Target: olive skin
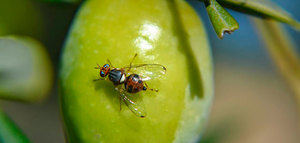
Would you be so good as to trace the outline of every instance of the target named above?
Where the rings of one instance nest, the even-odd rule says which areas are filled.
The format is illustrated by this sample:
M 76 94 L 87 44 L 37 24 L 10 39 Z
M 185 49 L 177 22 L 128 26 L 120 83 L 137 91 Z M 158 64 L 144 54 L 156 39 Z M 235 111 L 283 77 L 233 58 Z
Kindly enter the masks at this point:
M 213 81 L 212 64 L 208 40 L 203 25 L 196 12 L 183 0 L 89 0 L 83 2 L 77 14 L 67 38 L 62 56 L 60 72 L 60 101 L 66 135 L 70 143 L 84 142 L 95 143 L 101 142 L 112 143 L 120 142 L 141 143 L 145 142 L 184 143 L 196 142 L 200 137 L 207 121 L 213 94 Z M 132 64 L 162 64 L 168 69 L 163 77 L 146 81 L 150 88 L 159 89 L 159 92 L 143 91 L 135 93 L 131 97 L 141 101 L 136 103 L 144 106 L 147 116 L 142 118 L 136 116 L 123 104 L 120 112 L 119 93 L 110 81 L 106 80 L 96 82 L 92 80 L 99 78 L 99 70 L 94 69 L 96 63 L 103 64 L 109 59 L 114 67 L 120 68 L 128 66 L 135 53 L 138 55 Z M 140 72 L 134 74 L 143 75 Z

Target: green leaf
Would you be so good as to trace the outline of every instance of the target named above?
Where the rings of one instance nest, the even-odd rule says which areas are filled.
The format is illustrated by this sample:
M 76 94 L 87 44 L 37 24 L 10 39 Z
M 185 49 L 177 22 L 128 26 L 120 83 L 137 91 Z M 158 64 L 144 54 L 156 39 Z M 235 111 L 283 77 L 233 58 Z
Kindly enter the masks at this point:
M 38 101 L 45 98 L 51 88 L 52 84 L 53 71 L 49 57 L 46 52 L 44 47 L 38 42 L 28 37 L 11 36 L 9 37 L 0 37 L 0 98 L 30 102 Z
M 0 111 L 0 142 L 3 143 L 27 143 L 31 142 L 29 140 L 15 124 L 4 112 Z
M 227 33 L 231 33 L 235 30 L 239 28 L 239 26 L 236 20 L 216 1 L 214 0 L 206 0 L 204 1 L 207 11 L 207 12 L 210 18 L 211 22 L 218 37 L 222 39 L 224 34 Z
M 265 18 L 270 18 L 281 22 L 286 23 L 292 26 L 297 30 L 300 30 L 300 23 L 290 14 L 283 9 L 279 6 L 272 2 L 268 0 L 218 0 L 218 1 L 222 6 L 241 12 L 253 15 L 258 16 Z

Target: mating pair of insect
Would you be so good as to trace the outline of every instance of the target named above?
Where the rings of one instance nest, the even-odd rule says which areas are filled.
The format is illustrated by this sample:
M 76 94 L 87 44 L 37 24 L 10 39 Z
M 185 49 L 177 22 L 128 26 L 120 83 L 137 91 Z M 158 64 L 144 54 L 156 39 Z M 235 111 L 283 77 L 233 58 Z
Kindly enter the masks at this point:
M 116 88 L 115 89 L 119 91 L 120 107 L 121 110 L 121 100 L 125 103 L 130 110 L 137 116 L 143 118 L 147 115 L 146 114 L 142 106 L 131 99 L 130 98 L 132 95 L 141 91 L 145 91 L 149 90 L 151 91 L 158 92 L 158 89 L 150 89 L 145 81 L 147 81 L 151 79 L 159 78 L 166 73 L 166 69 L 163 65 L 157 64 L 142 64 L 134 65 L 132 64 L 134 60 L 137 56 L 137 54 L 135 54 L 129 65 L 121 68 L 117 68 L 113 66 L 109 60 L 107 60 L 108 64 L 104 64 L 102 67 L 97 64 L 97 68 L 96 66 L 95 69 L 100 69 L 100 74 L 101 78 L 93 80 L 95 81 L 102 80 L 108 80 L 112 82 Z M 121 86 L 124 85 L 123 87 Z

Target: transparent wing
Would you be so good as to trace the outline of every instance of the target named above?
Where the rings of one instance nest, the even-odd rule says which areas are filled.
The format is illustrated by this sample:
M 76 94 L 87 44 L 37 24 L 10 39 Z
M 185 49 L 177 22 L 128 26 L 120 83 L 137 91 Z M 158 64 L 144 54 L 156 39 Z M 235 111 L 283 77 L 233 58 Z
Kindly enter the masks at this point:
M 144 108 L 141 104 L 137 104 L 136 102 L 131 99 L 130 99 L 128 94 L 125 93 L 127 92 L 121 92 L 120 95 L 123 101 L 132 112 L 137 116 L 143 118 L 146 116 L 146 113 Z
M 126 67 L 124 67 L 127 73 L 134 73 L 140 75 L 144 82 L 151 79 L 160 78 L 166 73 L 166 67 L 162 66 L 164 65 L 156 64 L 140 64 L 138 65 L 134 65 Z

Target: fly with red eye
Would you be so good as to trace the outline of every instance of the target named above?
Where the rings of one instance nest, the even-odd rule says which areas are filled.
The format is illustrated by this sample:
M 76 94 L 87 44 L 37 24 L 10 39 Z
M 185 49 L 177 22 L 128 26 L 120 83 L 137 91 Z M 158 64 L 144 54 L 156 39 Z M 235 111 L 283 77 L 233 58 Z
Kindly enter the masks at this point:
M 116 86 L 124 83 L 126 78 L 126 75 L 124 70 L 122 69 L 114 68 L 109 60 L 108 61 L 109 64 L 104 64 L 101 68 L 98 64 L 98 66 L 94 68 L 96 69 L 100 69 L 100 77 L 102 77 L 93 81 L 102 80 L 106 80 L 108 76 L 108 80 L 109 80 Z
M 107 76 L 110 70 L 110 65 L 108 64 L 103 65 L 100 69 L 100 76 L 103 77 Z
M 152 79 L 159 78 L 160 78 L 164 75 L 166 71 L 165 67 L 159 64 L 146 64 L 132 65 L 132 64 L 134 60 L 137 56 L 137 54 L 136 53 L 134 57 L 128 66 L 121 68 L 114 68 L 109 60 L 107 60 L 109 64 L 104 64 L 101 68 L 100 66 L 96 67 L 96 69 L 100 69 L 100 76 L 102 77 L 93 81 L 103 80 L 107 80 L 111 81 L 115 85 L 115 89 L 119 91 L 120 94 L 119 99 L 123 101 L 127 106 L 135 115 L 140 117 L 142 118 L 146 116 L 146 114 L 142 106 L 132 99 L 128 98 L 133 96 L 128 94 L 135 94 L 141 91 L 145 91 L 148 90 L 158 92 L 158 90 L 149 88 L 145 81 Z M 120 103 L 120 110 L 121 108 L 121 101 Z M 123 86 L 119 86 L 123 84 L 125 85 Z

